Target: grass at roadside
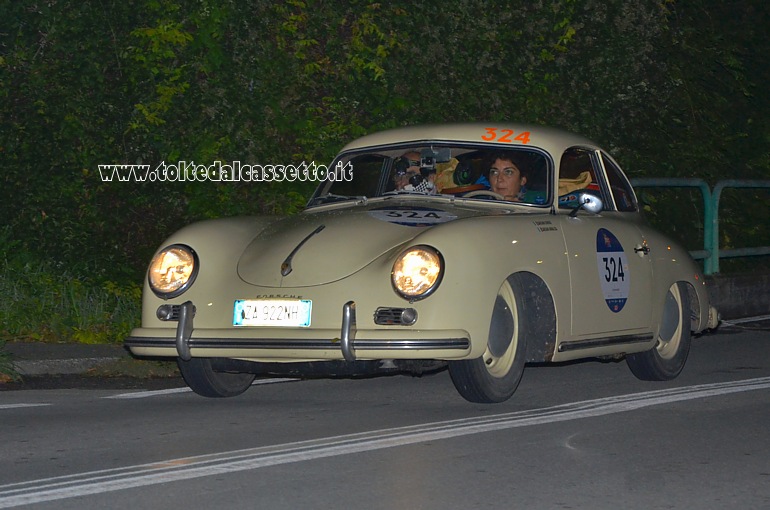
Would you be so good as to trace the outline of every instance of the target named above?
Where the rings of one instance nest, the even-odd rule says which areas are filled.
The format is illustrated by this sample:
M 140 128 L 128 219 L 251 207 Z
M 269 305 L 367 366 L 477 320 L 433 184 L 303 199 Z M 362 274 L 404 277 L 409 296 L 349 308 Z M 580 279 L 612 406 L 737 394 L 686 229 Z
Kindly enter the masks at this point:
M 44 263 L 15 263 L 4 260 L 0 269 L 0 294 L 3 298 L 0 302 L 0 339 L 7 341 L 27 341 L 94 344 L 111 343 L 119 344 L 140 321 L 141 291 L 138 285 L 119 285 L 109 281 L 98 282 L 63 271 L 58 271 Z
M 14 372 L 11 356 L 5 347 L 5 342 L 24 341 L 59 343 L 107 344 L 120 344 L 135 326 L 139 326 L 141 309 L 141 289 L 138 284 L 119 284 L 106 279 L 87 276 L 88 272 L 83 270 L 78 273 L 57 267 L 54 261 L 41 260 L 16 252 L 5 246 L 0 248 L 0 341 L 0 380 L 13 380 L 19 376 Z
M 144 379 L 151 378 L 158 378 L 181 377 L 175 360 L 145 360 L 126 357 L 99 366 L 88 371 L 86 375 L 98 377 L 127 377 Z

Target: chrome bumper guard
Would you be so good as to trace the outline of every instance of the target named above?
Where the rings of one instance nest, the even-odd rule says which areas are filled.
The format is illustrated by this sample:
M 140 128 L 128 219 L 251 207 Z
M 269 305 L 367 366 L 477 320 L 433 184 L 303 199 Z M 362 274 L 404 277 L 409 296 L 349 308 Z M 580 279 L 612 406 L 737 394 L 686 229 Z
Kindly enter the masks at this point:
M 176 332 L 175 343 L 179 358 L 184 361 L 188 361 L 192 358 L 189 343 L 193 328 L 193 320 L 195 313 L 195 307 L 191 301 L 187 301 L 180 306 L 178 323 Z
M 341 333 L 340 339 L 341 349 L 344 359 L 349 362 L 355 361 L 356 358 L 355 351 L 353 344 L 355 339 L 356 325 L 355 302 L 349 300 L 343 307 L 343 311 Z

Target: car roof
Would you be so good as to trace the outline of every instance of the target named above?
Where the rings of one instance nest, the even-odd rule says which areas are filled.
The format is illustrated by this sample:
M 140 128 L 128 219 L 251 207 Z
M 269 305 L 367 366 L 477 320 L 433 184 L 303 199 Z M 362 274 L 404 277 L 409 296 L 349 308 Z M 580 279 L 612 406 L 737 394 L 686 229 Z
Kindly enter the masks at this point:
M 595 149 L 599 148 L 595 143 L 581 136 L 562 130 L 538 125 L 506 122 L 478 122 L 474 123 L 454 123 L 417 125 L 391 129 L 373 133 L 359 138 L 347 144 L 341 152 L 381 146 L 386 146 L 404 143 L 429 141 L 444 142 L 482 143 L 502 148 L 515 146 L 526 147 L 538 147 L 558 157 L 566 148 L 577 146 Z M 529 134 L 527 144 L 515 138 L 523 133 Z

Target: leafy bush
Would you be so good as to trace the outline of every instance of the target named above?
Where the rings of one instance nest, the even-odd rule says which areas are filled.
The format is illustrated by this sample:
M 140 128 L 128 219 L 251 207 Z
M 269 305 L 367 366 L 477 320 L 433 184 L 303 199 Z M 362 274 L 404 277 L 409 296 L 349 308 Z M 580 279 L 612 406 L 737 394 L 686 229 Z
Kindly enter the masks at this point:
M 139 282 L 153 251 L 170 232 L 197 219 L 245 214 L 288 214 L 299 209 L 313 187 L 295 183 L 101 182 L 98 164 L 158 164 L 183 160 L 207 165 L 215 161 L 255 164 L 325 163 L 346 141 L 370 131 L 423 122 L 518 120 L 558 126 L 584 134 L 608 148 L 631 176 L 702 177 L 712 185 L 722 178 L 766 178 L 770 170 L 770 96 L 763 91 L 770 80 L 770 40 L 765 34 L 770 22 L 770 2 L 756 0 L 683 2 L 676 0 L 573 0 L 505 3 L 476 0 L 367 2 L 320 2 L 313 0 L 139 0 L 132 2 L 4 2 L 0 14 L 6 25 L 0 32 L 0 222 L 7 227 L 16 249 L 29 255 L 22 265 L 14 265 L 13 282 L 32 280 L 47 286 L 34 300 L 73 295 L 69 307 L 102 315 L 98 303 L 115 299 L 101 282 Z M 740 236 L 741 207 L 726 203 L 724 241 L 729 245 Z M 54 288 L 43 275 L 64 273 L 73 282 L 69 290 Z M 671 216 L 689 215 L 690 203 L 673 208 Z M 760 229 L 750 235 L 770 245 L 770 233 Z M 71 328 L 94 328 L 70 317 Z
M 141 290 L 137 283 L 120 284 L 107 280 L 101 281 L 76 275 L 48 261 L 39 261 L 32 255 L 0 249 L 0 294 L 3 298 L 0 302 L 0 340 L 22 340 L 48 342 L 105 343 L 120 343 L 140 321 Z M 0 241 L 4 240 L 3 232 L 7 232 L 7 227 L 0 231 Z M 15 246 L 14 242 L 4 246 Z
M 104 343 L 121 343 L 132 329 L 140 324 L 140 291 L 138 287 L 118 288 L 108 283 L 100 286 L 92 282 L 85 282 L 67 273 L 54 272 L 42 265 L 25 264 L 21 267 L 12 267 L 6 263 L 0 271 L 0 291 L 6 298 L 0 304 L 0 338 L 7 340 L 23 340 L 47 342 Z

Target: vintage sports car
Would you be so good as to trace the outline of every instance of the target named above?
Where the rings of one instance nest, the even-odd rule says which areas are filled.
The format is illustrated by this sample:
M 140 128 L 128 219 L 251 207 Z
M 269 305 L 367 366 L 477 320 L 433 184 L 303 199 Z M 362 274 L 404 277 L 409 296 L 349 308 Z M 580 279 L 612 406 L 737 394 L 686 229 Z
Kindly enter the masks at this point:
M 417 126 L 374 133 L 347 144 L 331 164 L 303 213 L 288 217 L 246 217 L 205 221 L 182 228 L 165 242 L 151 261 L 144 289 L 142 323 L 125 342 L 135 356 L 176 358 L 185 381 L 198 394 L 210 397 L 234 396 L 245 391 L 259 374 L 350 375 L 390 372 L 420 373 L 447 367 L 457 391 L 470 402 L 503 402 L 515 392 L 527 362 L 560 362 L 584 358 L 624 358 L 635 376 L 649 381 L 676 378 L 686 362 L 693 333 L 717 326 L 717 311 L 710 305 L 705 280 L 686 250 L 645 224 L 633 190 L 617 163 L 604 150 L 583 137 L 539 126 L 492 123 Z

